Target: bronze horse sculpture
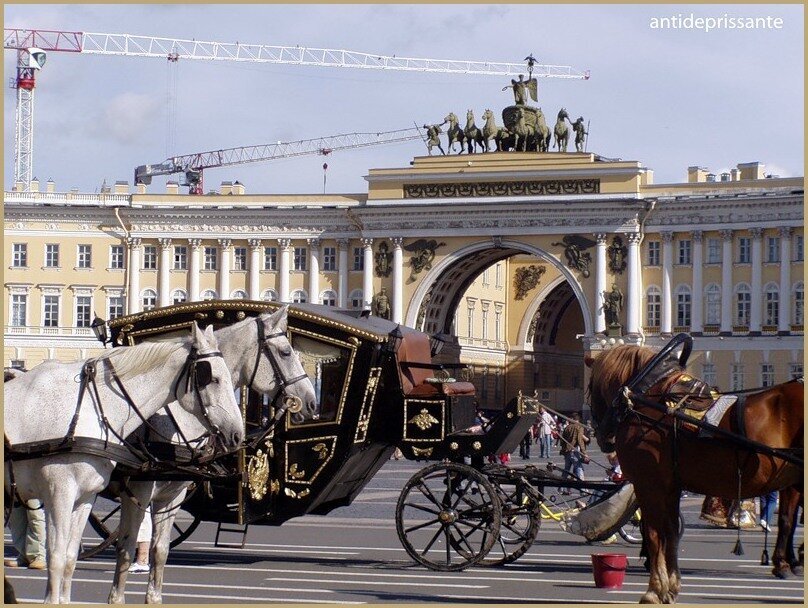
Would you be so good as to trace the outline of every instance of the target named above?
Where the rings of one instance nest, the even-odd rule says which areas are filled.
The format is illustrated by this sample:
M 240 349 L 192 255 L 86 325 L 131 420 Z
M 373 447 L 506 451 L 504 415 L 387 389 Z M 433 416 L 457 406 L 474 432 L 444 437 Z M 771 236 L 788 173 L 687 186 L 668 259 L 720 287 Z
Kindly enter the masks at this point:
M 509 136 L 509 132 L 506 128 L 498 126 L 493 112 L 489 109 L 486 109 L 482 116 L 485 122 L 482 131 L 483 132 L 484 146 L 485 151 L 489 151 L 489 140 L 494 139 L 497 151 L 503 151 L 503 140 Z
M 555 147 L 561 152 L 567 152 L 567 148 L 569 136 L 569 131 L 565 121 L 570 119 L 565 108 L 563 108 L 558 112 L 557 121 L 554 127 Z
M 470 154 L 477 151 L 478 144 L 484 152 L 488 152 L 488 143 L 483 134 L 482 130 L 476 126 L 474 115 L 472 110 L 467 110 L 467 122 L 463 132 L 467 143 L 468 153 Z
M 681 334 L 658 354 L 646 347 L 623 345 L 607 351 L 596 358 L 585 357 L 591 372 L 588 391 L 599 446 L 605 452 L 617 452 L 624 474 L 633 484 L 643 516 L 643 535 L 650 563 L 650 585 L 640 601 L 644 603 L 674 603 L 681 589 L 681 578 L 678 563 L 678 523 L 680 494 L 682 490 L 727 498 L 750 498 L 775 490 L 782 490 L 778 522 L 778 537 L 773 559 L 775 574 L 785 576 L 789 568 L 798 575 L 803 568 L 793 555 L 793 537 L 803 490 L 803 382 L 799 379 L 739 396 L 720 419 L 717 426 L 706 425 L 676 409 L 699 386 L 699 395 L 703 398 L 705 385 L 685 372 L 685 366 L 692 342 L 689 336 Z M 677 359 L 672 351 L 679 345 L 685 345 Z
M 447 131 L 448 143 L 447 148 L 449 152 L 453 152 L 455 143 L 460 143 L 460 150 L 458 154 L 462 154 L 465 141 L 466 138 L 463 129 L 459 126 L 457 117 L 452 111 L 444 118 L 444 122 L 449 124 Z

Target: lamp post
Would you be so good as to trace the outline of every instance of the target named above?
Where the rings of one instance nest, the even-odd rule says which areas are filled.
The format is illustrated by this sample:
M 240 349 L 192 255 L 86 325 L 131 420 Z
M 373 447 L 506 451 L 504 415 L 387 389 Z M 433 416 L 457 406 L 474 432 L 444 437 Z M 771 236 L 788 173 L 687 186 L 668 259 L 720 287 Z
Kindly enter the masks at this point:
M 95 317 L 91 323 L 91 328 L 96 339 L 103 344 L 105 348 L 108 341 L 108 335 L 106 321 L 102 320 L 96 313 Z
M 400 328 L 400 325 L 396 325 L 396 326 L 388 335 L 386 346 L 386 350 L 391 356 L 395 356 L 399 349 L 403 340 L 403 335 Z

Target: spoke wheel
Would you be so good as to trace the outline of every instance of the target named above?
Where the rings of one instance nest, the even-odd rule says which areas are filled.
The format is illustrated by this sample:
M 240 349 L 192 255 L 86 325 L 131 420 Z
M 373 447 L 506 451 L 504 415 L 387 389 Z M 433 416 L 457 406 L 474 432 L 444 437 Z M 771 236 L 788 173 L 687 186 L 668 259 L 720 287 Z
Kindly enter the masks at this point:
M 417 562 L 433 570 L 442 571 L 458 571 L 479 563 L 491 549 L 500 534 L 501 512 L 500 501 L 492 484 L 478 471 L 466 465 L 454 463 L 439 463 L 428 467 L 417 473 L 406 484 L 399 498 L 396 510 L 396 527 L 399 538 L 407 553 Z
M 618 531 L 620 536 L 627 542 L 631 544 L 642 544 L 641 523 L 641 511 L 638 509 L 625 524 Z M 685 521 L 683 516 L 680 512 L 678 520 L 678 538 L 681 539 L 685 530 Z
M 494 545 L 481 563 L 487 566 L 500 566 L 511 563 L 526 553 L 535 541 L 540 527 L 541 519 L 539 508 L 539 499 L 529 485 L 521 480 L 516 480 L 510 484 L 494 484 L 501 504 L 502 515 L 500 533 Z

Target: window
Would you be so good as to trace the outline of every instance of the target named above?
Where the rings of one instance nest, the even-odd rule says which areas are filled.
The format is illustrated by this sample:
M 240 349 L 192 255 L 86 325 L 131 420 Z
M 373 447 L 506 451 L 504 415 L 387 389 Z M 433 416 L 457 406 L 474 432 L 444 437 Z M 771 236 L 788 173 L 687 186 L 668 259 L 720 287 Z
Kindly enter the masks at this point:
M 247 293 L 243 290 L 235 290 L 231 295 L 231 299 L 239 300 L 243 300 L 247 299 Z
M 501 323 L 502 319 L 502 310 L 499 305 L 495 305 L 495 341 L 500 342 L 502 339 L 502 327 Z
M 216 247 L 204 247 L 204 270 L 216 270 L 218 265 L 218 252 Z
M 273 271 L 278 269 L 278 251 L 277 247 L 264 247 L 264 270 L 269 270 Z
M 490 284 L 490 267 L 489 267 L 484 270 L 483 271 L 481 277 L 482 286 L 487 288 Z
M 775 326 L 779 323 L 779 287 L 775 284 L 768 284 L 765 289 L 764 298 L 765 305 L 764 308 L 764 325 Z
M 188 259 L 187 246 L 174 246 L 174 257 L 173 268 L 176 270 L 186 270 L 187 268 Z
M 124 315 L 124 296 L 111 296 L 108 298 L 107 313 L 107 318 L 110 320 Z
M 351 292 L 349 296 L 350 304 L 353 309 L 360 309 L 364 308 L 363 294 L 363 290 L 356 289 Z
M 503 287 L 502 264 L 498 262 L 495 266 L 495 286 L 498 290 Z
M 732 365 L 731 372 L 731 390 L 736 391 L 743 390 L 744 386 L 744 378 L 743 365 L 736 363 Z
M 336 306 L 337 302 L 337 294 L 332 290 L 327 290 L 322 293 L 321 297 L 321 301 L 323 305 L 330 306 Z
M 780 238 L 776 236 L 767 237 L 766 242 L 767 243 L 766 250 L 766 262 L 773 263 L 780 262 Z
M 747 237 L 740 237 L 738 241 L 738 263 L 751 263 L 751 239 Z
M 13 253 L 12 266 L 16 268 L 22 268 L 27 267 L 27 244 L 23 243 L 13 243 Z
M 773 386 L 775 382 L 774 383 L 775 374 L 774 369 L 774 365 L 770 363 L 762 363 L 761 366 L 761 386 L 766 387 Z
M 172 292 L 172 296 L 171 296 L 173 304 L 177 304 L 182 303 L 187 301 L 187 295 L 185 291 L 181 289 L 177 289 Z
M 233 264 L 233 269 L 237 271 L 242 271 L 247 270 L 247 247 L 234 247 Z
M 45 249 L 45 267 L 52 268 L 58 268 L 60 263 L 59 256 L 59 244 L 46 244 Z
M 91 268 L 92 259 L 91 258 L 91 245 L 87 244 L 78 245 L 77 252 L 77 268 Z
M 143 248 L 143 270 L 153 270 L 157 269 L 157 247 L 154 245 L 145 245 Z
M 716 386 L 716 371 L 715 364 L 711 363 L 704 363 L 702 367 L 702 379 L 707 385 L 712 386 Z
M 201 299 L 205 301 L 209 300 L 213 300 L 217 298 L 217 295 L 215 290 L 209 289 L 204 291 L 203 291 L 201 295 Z
M 481 336 L 483 340 L 488 340 L 488 323 L 489 325 L 488 312 L 489 308 L 486 304 L 481 311 L 481 324 L 482 334 Z
M 337 247 L 323 247 L 323 270 L 337 270 Z
M 307 248 L 303 247 L 295 247 L 293 257 L 294 270 L 301 271 L 307 271 Z
M 360 247 L 353 247 L 353 271 L 360 271 L 364 270 L 364 248 Z
M 793 294 L 794 312 L 794 323 L 797 325 L 803 325 L 804 321 L 804 283 L 800 282 L 794 286 Z
M 800 262 L 804 261 L 803 235 L 796 235 L 794 238 L 794 261 L 798 261 Z
M 683 286 L 677 289 L 676 298 L 676 327 L 689 327 L 691 323 L 691 294 L 689 288 Z
M 661 290 L 657 287 L 650 287 L 647 292 L 646 297 L 646 318 L 647 326 L 656 328 L 660 327 L 661 311 Z
M 294 303 L 307 303 L 307 294 L 302 290 L 294 290 L 291 295 L 291 301 Z
M 25 370 L 25 360 L 14 359 L 10 359 L 10 367 L 14 369 L 23 370 Z
M 109 250 L 109 264 L 110 270 L 123 270 L 124 262 L 124 257 L 123 245 L 110 245 Z
M 44 304 L 43 311 L 43 327 L 58 327 L 59 323 L 59 296 L 55 295 L 45 295 L 43 299 Z
M 17 327 L 24 327 L 27 323 L 27 304 L 28 298 L 27 294 L 12 294 L 11 311 L 11 325 Z
M 142 298 L 142 310 L 145 311 L 151 310 L 156 307 L 156 303 L 157 295 L 155 291 L 151 289 L 147 289 L 143 291 Z
M 707 325 L 719 325 L 721 322 L 721 288 L 716 284 L 709 284 L 705 290 L 705 317 Z
M 742 284 L 737 288 L 736 293 L 735 324 L 739 326 L 749 326 L 751 308 L 751 291 L 748 285 Z
M 716 238 L 707 238 L 707 264 L 719 264 L 722 260 L 722 245 L 720 239 Z
M 277 301 L 278 297 L 276 292 L 272 289 L 268 289 L 261 293 L 261 301 Z
M 76 296 L 76 327 L 90 327 L 91 325 L 92 300 L 91 296 Z
M 649 241 L 647 251 L 648 257 L 647 261 L 649 266 L 659 266 L 661 257 L 661 241 Z
M 790 378 L 793 379 L 803 377 L 803 363 L 791 363 L 789 367 L 790 373 Z
M 679 240 L 678 255 L 678 264 L 683 265 L 688 265 L 692 263 L 691 259 L 691 255 L 692 245 L 691 240 L 687 239 Z

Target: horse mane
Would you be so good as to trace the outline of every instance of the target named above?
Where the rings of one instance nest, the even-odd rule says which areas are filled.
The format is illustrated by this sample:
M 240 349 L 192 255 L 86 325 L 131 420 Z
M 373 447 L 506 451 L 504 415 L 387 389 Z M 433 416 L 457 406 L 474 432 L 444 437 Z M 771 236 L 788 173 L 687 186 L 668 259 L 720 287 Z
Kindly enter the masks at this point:
M 653 358 L 655 352 L 649 348 L 633 345 L 622 345 L 607 351 L 595 359 L 592 366 L 592 373 L 590 383 L 590 397 L 592 401 L 598 399 L 601 406 L 608 406 L 605 395 L 613 395 Z M 592 381 L 595 377 L 599 378 L 597 387 Z
M 108 361 L 114 366 L 116 375 L 123 381 L 142 374 L 154 367 L 162 364 L 172 355 L 189 343 L 187 337 L 179 340 L 164 342 L 145 342 L 131 347 L 119 348 L 114 348 L 105 352 L 96 358 L 97 363 Z

